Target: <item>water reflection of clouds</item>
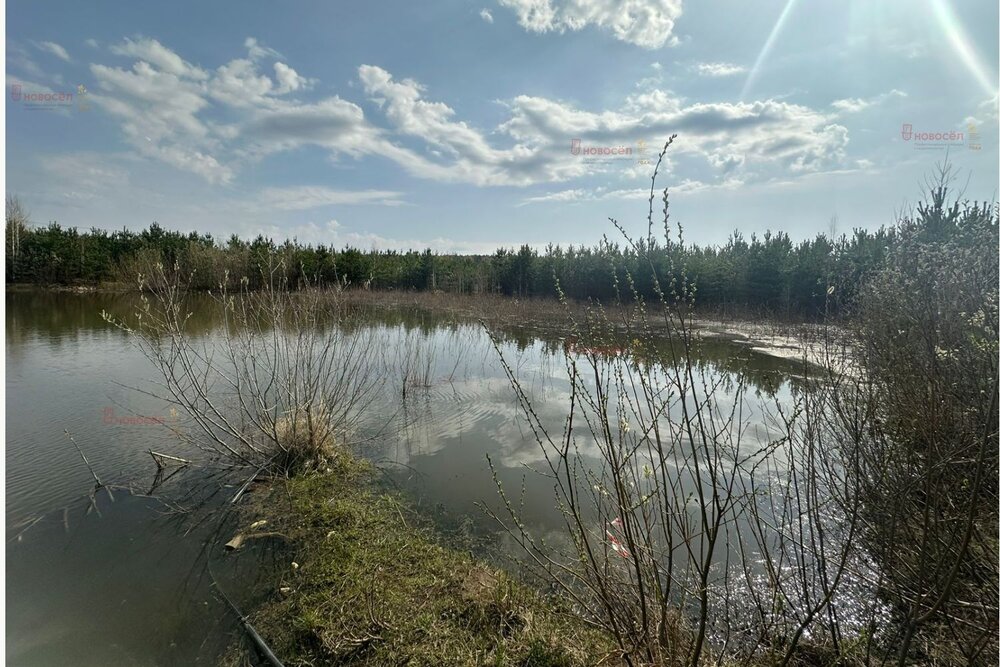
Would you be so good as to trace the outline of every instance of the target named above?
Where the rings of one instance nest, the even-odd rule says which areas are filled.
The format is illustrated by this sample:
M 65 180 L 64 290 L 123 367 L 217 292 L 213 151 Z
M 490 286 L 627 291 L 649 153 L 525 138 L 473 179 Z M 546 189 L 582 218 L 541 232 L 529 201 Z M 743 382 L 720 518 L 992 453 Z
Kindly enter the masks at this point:
M 461 330 L 432 331 L 423 333 L 418 343 L 408 333 L 398 340 L 399 344 L 424 345 L 433 361 L 433 373 L 438 379 L 436 386 L 411 394 L 403 404 L 408 422 L 399 434 L 405 447 L 393 446 L 397 462 L 406 465 L 413 456 L 430 457 L 445 454 L 453 447 L 473 448 L 505 468 L 545 466 L 545 454 L 525 418 L 489 338 L 482 329 L 468 328 Z M 555 442 L 561 441 L 572 401 L 572 386 L 562 349 L 542 342 L 501 342 L 501 351 L 543 426 Z M 712 400 L 719 416 L 735 410 L 742 416 L 743 428 L 734 436 L 732 457 L 745 457 L 774 438 L 775 411 L 767 405 L 776 401 L 789 406 L 794 399 L 791 385 L 780 382 L 773 392 L 742 391 L 729 370 L 719 370 L 707 362 L 696 373 L 696 390 L 703 399 L 702 372 L 708 387 L 715 387 Z M 662 432 L 670 434 L 663 446 L 684 446 L 687 438 L 675 427 L 685 407 L 693 411 L 695 401 L 689 393 L 682 402 L 676 397 L 670 402 L 669 415 L 660 418 Z M 574 429 L 574 449 L 582 458 L 595 460 L 601 458 L 598 441 L 581 418 Z M 594 371 L 581 362 L 578 385 L 593 394 L 597 384 Z M 664 388 L 670 384 L 662 369 L 651 373 L 651 381 Z M 457 360 L 447 350 L 461 336 L 463 351 Z M 642 421 L 633 413 L 619 415 L 633 425 Z M 612 385 L 608 399 L 614 403 L 618 396 Z M 640 457 L 638 465 L 649 461 Z

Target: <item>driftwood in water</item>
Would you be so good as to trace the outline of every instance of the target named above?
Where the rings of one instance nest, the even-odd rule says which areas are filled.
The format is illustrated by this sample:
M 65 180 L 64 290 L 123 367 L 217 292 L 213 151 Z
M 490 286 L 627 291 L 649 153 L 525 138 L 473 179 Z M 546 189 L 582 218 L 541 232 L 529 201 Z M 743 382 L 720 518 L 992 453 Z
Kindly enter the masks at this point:
M 259 538 L 274 537 L 279 537 L 287 541 L 288 537 L 282 533 L 271 531 L 266 532 L 243 534 L 244 533 L 237 534 L 228 542 L 224 545 L 227 550 L 235 550 L 240 548 L 247 540 Z
M 166 467 L 167 463 L 171 462 L 179 464 L 183 466 L 190 465 L 192 462 L 186 459 L 161 453 L 150 450 L 149 449 L 148 452 L 152 457 L 158 468 Z
M 64 432 L 77 450 L 94 479 L 96 484 L 95 488 L 100 488 L 104 486 L 103 482 L 100 479 L 81 448 L 75 440 L 71 433 L 64 428 Z

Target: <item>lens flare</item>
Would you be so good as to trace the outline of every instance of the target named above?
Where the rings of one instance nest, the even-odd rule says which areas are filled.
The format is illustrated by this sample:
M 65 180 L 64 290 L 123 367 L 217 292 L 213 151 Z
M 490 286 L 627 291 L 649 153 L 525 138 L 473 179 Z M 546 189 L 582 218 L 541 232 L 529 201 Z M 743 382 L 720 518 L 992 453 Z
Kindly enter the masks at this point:
M 956 55 L 971 75 L 987 94 L 996 96 L 998 89 L 997 77 L 975 49 L 972 40 L 957 17 L 949 0 L 927 0 L 936 24 L 946 37 Z M 752 89 L 788 20 L 798 0 L 788 0 L 761 49 L 747 77 L 740 95 L 740 101 L 745 100 Z
M 740 96 L 741 102 L 745 99 L 757 77 L 767 57 L 770 53 L 792 10 L 797 0 L 788 0 L 756 59 L 752 69 L 748 75 Z
M 931 7 L 936 19 L 952 46 L 955 53 L 967 68 L 969 72 L 989 95 L 995 95 L 997 91 L 997 78 L 989 73 L 988 67 L 982 60 L 972 45 L 972 41 L 969 37 L 949 4 L 946 0 L 930 0 Z

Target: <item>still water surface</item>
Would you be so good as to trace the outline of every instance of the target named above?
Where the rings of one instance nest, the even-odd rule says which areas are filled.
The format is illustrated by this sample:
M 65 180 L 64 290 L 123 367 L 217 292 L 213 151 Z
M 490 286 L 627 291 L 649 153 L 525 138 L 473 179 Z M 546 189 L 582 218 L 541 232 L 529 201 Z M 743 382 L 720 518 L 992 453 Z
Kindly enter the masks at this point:
M 106 665 L 213 664 L 238 632 L 231 615 L 213 593 L 209 569 L 237 602 L 248 607 L 267 589 L 265 572 L 282 558 L 262 548 L 227 556 L 218 545 L 232 537 L 232 524 L 198 520 L 177 509 L 226 501 L 227 488 L 206 481 L 212 470 L 191 469 L 158 481 L 148 449 L 184 454 L 171 431 L 158 422 L 181 423 L 169 405 L 132 389 L 148 387 L 156 372 L 121 332 L 102 321 L 101 311 L 127 316 L 135 307 L 134 295 L 7 292 L 6 404 L 7 662 L 13 665 Z M 389 356 L 418 348 L 429 386 L 412 388 L 404 401 L 396 394 L 384 396 L 372 408 L 395 416 L 398 426 L 363 444 L 364 454 L 386 468 L 426 511 L 450 526 L 460 525 L 487 546 L 496 533 L 479 504 L 495 505 L 496 493 L 486 455 L 490 455 L 504 484 L 523 488 L 527 522 L 543 531 L 558 529 L 562 521 L 552 502 L 551 482 L 529 470 L 543 461 L 489 340 L 479 325 L 412 309 L 372 312 L 364 324 Z M 500 347 L 524 384 L 544 420 L 558 426 L 565 417 L 569 396 L 559 337 L 521 327 L 506 332 Z M 789 395 L 799 364 L 760 355 L 732 342 L 716 340 L 702 346 L 703 361 L 714 374 L 743 369 L 754 390 L 780 399 Z M 103 481 L 118 484 L 112 491 L 89 496 L 95 482 L 65 431 L 69 431 Z M 219 333 L 209 307 L 195 307 L 194 330 L 206 338 Z

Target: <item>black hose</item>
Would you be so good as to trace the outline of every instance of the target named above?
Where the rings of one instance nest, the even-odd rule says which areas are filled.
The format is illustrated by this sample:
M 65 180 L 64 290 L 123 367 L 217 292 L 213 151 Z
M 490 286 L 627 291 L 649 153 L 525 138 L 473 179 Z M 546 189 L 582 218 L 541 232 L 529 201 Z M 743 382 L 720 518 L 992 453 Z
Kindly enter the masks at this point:
M 280 660 L 267 645 L 246 617 L 224 591 L 218 583 L 216 579 L 209 563 L 208 569 L 213 585 L 233 612 L 234 612 L 260 652 L 273 667 L 285 667 Z

